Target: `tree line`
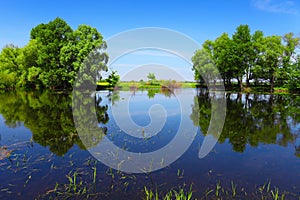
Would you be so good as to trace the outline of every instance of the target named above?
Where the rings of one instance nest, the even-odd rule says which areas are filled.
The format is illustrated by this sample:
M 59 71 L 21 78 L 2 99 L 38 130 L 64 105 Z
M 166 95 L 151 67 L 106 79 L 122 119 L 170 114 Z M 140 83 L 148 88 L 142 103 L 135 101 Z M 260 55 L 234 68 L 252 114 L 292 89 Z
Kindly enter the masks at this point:
M 283 36 L 271 35 L 273 36 L 265 36 L 263 32 L 258 30 L 252 34 L 248 25 L 239 25 L 231 38 L 226 32 L 214 40 L 208 40 L 204 42 L 201 49 L 196 51 L 192 59 L 194 75 L 195 79 L 201 83 L 208 82 L 204 80 L 213 80 L 217 79 L 217 73 L 219 72 L 224 84 L 227 88 L 232 86 L 234 82 L 238 84 L 240 91 L 247 87 L 268 84 L 272 93 L 275 87 L 285 87 L 292 91 L 300 91 L 300 57 L 299 53 L 300 37 L 295 37 L 293 33 L 288 33 Z
M 76 75 L 86 57 L 94 50 L 100 51 L 106 49 L 106 44 L 101 34 L 94 28 L 87 25 L 79 25 L 77 29 L 73 30 L 62 18 L 57 18 L 46 24 L 40 24 L 33 28 L 30 33 L 30 39 L 27 45 L 21 48 L 11 44 L 4 47 L 1 52 L 0 57 L 0 88 L 8 89 L 9 88 L 35 88 L 65 89 L 69 89 L 73 86 Z M 101 61 L 97 64 L 98 69 L 105 71 L 108 71 L 106 64 L 108 60 L 108 54 L 102 53 Z M 108 78 L 109 79 L 115 78 L 116 74 L 112 73 Z M 101 75 L 98 79 L 102 79 Z
M 87 68 L 81 74 L 86 80 L 80 80 L 79 83 L 86 83 L 87 80 L 96 81 L 103 80 L 103 76 L 94 72 L 99 71 L 108 71 L 107 65 L 108 55 L 102 51 L 106 48 L 106 44 L 101 34 L 94 28 L 87 25 L 79 25 L 75 31 L 61 18 L 57 18 L 46 24 L 40 24 L 33 28 L 30 33 L 30 39 L 27 45 L 21 48 L 11 44 L 4 47 L 0 54 L 0 88 L 5 89 L 24 88 L 39 89 L 37 88 L 64 89 L 70 89 L 74 84 L 75 78 L 82 67 Z M 203 84 L 204 82 L 209 83 L 207 80 L 218 81 L 215 79 L 222 79 L 225 87 L 229 88 L 236 83 L 241 90 L 250 86 L 269 85 L 271 93 L 275 87 L 285 87 L 292 91 L 300 91 L 300 57 L 299 53 L 300 37 L 295 37 L 293 33 L 288 33 L 283 36 L 272 35 L 266 37 L 262 31 L 255 31 L 252 35 L 248 25 L 241 25 L 236 28 L 235 33 L 230 37 L 228 33 L 224 33 L 214 40 L 208 40 L 204 42 L 202 49 L 196 51 L 192 59 L 195 80 Z M 119 80 L 119 76 L 115 72 L 111 72 L 108 76 L 106 80 L 111 86 L 115 85 Z M 87 56 L 96 49 L 96 51 L 91 59 L 86 61 Z M 221 77 L 216 77 L 219 72 Z M 93 74 L 97 74 L 94 78 Z

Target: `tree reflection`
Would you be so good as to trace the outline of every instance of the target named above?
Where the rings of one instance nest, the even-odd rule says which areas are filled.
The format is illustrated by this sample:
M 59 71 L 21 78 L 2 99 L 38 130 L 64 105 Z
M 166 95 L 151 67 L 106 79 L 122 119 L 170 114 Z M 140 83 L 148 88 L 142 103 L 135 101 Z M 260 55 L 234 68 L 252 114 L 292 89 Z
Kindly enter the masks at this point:
M 165 97 L 169 97 L 170 98 L 173 94 L 174 96 L 174 90 L 176 89 L 166 87 L 163 87 L 159 88 L 148 88 L 147 93 L 149 99 L 154 98 L 156 94 L 161 94 L 165 96 Z
M 74 123 L 72 111 L 72 95 L 63 93 L 54 93 L 49 91 L 43 92 L 19 92 L 16 91 L 12 92 L 0 93 L 0 112 L 4 117 L 6 125 L 10 127 L 16 127 L 22 124 L 26 127 L 31 130 L 33 140 L 43 146 L 49 147 L 50 151 L 60 156 L 64 155 L 70 149 L 76 144 L 79 148 L 83 149 L 87 148 L 83 144 L 76 130 Z M 108 106 L 101 103 L 104 99 L 93 97 L 97 99 L 94 102 L 94 107 L 96 111 L 96 118 L 98 121 L 98 126 L 105 135 L 107 130 L 103 125 L 107 123 L 109 119 L 107 112 Z
M 295 144 L 298 134 L 292 131 L 291 128 L 300 122 L 299 112 L 300 110 L 300 97 L 289 95 L 282 95 L 242 94 L 238 94 L 226 93 L 227 103 L 227 109 L 225 122 L 222 133 L 219 138 L 219 142 L 222 143 L 228 140 L 231 144 L 234 151 L 240 152 L 244 152 L 247 144 L 255 147 L 261 143 L 268 144 L 277 144 L 281 146 L 286 146 L 289 144 Z M 199 90 L 199 93 L 195 96 L 192 108 L 192 113 L 190 117 L 194 124 L 199 127 L 202 133 L 206 136 L 209 125 L 211 116 L 211 98 L 216 98 L 208 93 L 204 90 Z M 296 151 L 295 155 L 299 155 L 299 147 L 295 146 Z

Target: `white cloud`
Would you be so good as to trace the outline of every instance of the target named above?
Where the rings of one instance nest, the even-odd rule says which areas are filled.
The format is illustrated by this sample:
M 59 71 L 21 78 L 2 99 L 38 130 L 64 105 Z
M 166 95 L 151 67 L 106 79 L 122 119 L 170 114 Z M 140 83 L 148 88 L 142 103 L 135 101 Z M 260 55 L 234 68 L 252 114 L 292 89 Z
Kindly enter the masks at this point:
M 282 1 L 266 0 L 253 0 L 253 5 L 257 8 L 264 11 L 276 13 L 294 14 L 298 14 L 298 10 L 295 7 L 295 3 L 294 1 L 286 0 Z

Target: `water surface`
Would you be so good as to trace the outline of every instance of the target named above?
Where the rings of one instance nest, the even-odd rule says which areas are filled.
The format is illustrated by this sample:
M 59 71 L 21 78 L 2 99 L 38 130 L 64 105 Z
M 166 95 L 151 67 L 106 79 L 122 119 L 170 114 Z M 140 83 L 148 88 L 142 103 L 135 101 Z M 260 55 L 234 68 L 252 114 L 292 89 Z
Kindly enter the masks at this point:
M 198 155 L 199 149 L 207 132 L 211 115 L 211 99 L 218 98 L 218 94 L 209 94 L 204 90 L 195 91 L 191 89 L 183 89 L 179 91 L 186 96 L 186 100 L 190 107 L 184 115 L 198 129 L 193 143 L 181 157 L 170 165 L 160 170 L 149 173 L 139 174 L 131 174 L 119 172 L 110 168 L 93 158 L 87 149 L 91 148 L 100 143 L 103 137 L 107 137 L 116 145 L 133 152 L 150 152 L 161 148 L 170 142 L 177 132 L 182 116 L 178 99 L 170 92 L 156 90 L 144 91 L 121 91 L 113 93 L 108 91 L 99 91 L 96 96 L 96 107 L 99 134 L 95 134 L 92 138 L 90 147 L 84 145 L 74 125 L 72 109 L 72 94 L 46 92 L 0 92 L 0 156 L 0 199 L 48 198 L 57 183 L 61 185 L 69 183 L 67 176 L 77 173 L 77 178 L 90 187 L 94 194 L 98 194 L 93 198 L 108 199 L 142 199 L 144 194 L 144 186 L 164 192 L 170 189 L 185 185 L 193 187 L 194 197 L 202 198 L 207 188 L 214 188 L 219 181 L 224 188 L 229 188 L 232 181 L 249 192 L 247 198 L 252 199 L 258 187 L 268 181 L 279 188 L 291 192 L 287 199 L 293 199 L 300 195 L 300 97 L 295 95 L 244 94 L 226 93 L 227 109 L 225 123 L 217 144 L 212 151 L 206 157 L 199 159 Z M 147 126 L 151 121 L 147 111 L 156 104 L 163 106 L 167 114 L 166 122 L 160 132 L 152 137 L 147 139 L 135 138 L 123 132 L 117 124 L 112 113 L 112 107 L 125 100 L 130 95 L 129 108 L 132 119 L 138 126 Z M 93 174 L 95 168 L 97 173 L 95 184 L 93 182 Z M 88 117 L 82 120 L 90 122 Z M 190 126 L 186 130 L 193 130 Z

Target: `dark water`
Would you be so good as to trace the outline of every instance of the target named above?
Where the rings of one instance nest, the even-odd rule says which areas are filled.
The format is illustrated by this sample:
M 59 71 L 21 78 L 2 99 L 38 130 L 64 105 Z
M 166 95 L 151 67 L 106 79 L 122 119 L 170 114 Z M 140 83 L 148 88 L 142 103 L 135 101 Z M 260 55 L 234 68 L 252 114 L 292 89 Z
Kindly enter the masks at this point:
M 199 199 L 204 198 L 208 188 L 215 189 L 219 182 L 225 190 L 230 190 L 232 182 L 236 184 L 241 199 L 261 199 L 257 192 L 257 188 L 267 182 L 271 182 L 272 187 L 277 186 L 281 192 L 288 191 L 286 199 L 298 199 L 300 192 L 300 97 L 295 95 L 286 95 L 242 94 L 226 93 L 227 107 L 225 123 L 217 144 L 206 157 L 199 159 L 198 152 L 209 125 L 211 114 L 211 99 L 218 98 L 217 94 L 209 94 L 204 91 L 195 91 L 191 89 L 184 89 L 178 92 L 185 96 L 184 101 L 190 105 L 182 117 L 180 108 L 180 101 L 171 93 L 164 91 L 121 91 L 113 93 L 106 91 L 99 92 L 86 103 L 97 102 L 95 107 L 99 133 L 90 137 L 92 146 L 97 145 L 105 136 L 118 146 L 133 152 L 149 152 L 157 150 L 168 144 L 175 137 L 183 116 L 188 118 L 192 125 L 184 128 L 191 131 L 193 126 L 198 127 L 198 131 L 191 145 L 183 155 L 173 163 L 164 168 L 153 172 L 140 174 L 124 173 L 110 168 L 98 161 L 91 155 L 82 141 L 75 128 L 72 110 L 72 94 L 44 92 L 0 92 L 0 199 L 27 199 L 56 197 L 60 199 L 69 195 L 54 192 L 55 186 L 58 182 L 57 191 L 69 193 L 76 193 L 81 188 L 86 187 L 91 199 L 142 199 L 144 195 L 144 186 L 162 193 L 174 188 L 184 187 L 188 188 L 192 184 L 193 196 Z M 130 97 L 128 106 L 132 120 L 139 126 L 147 126 L 151 121 L 148 111 L 152 106 L 158 104 L 165 108 L 166 115 L 166 121 L 160 132 L 151 138 L 143 139 L 138 139 L 123 132 L 118 125 L 112 112 L 112 107 L 117 106 Z M 75 172 L 77 187 L 74 192 L 67 190 L 70 186 L 68 176 L 73 178 Z M 86 117 L 80 120 L 89 122 L 90 111 L 86 111 Z M 83 194 L 77 198 L 87 198 Z M 96 170 L 96 176 L 95 181 L 93 175 Z

